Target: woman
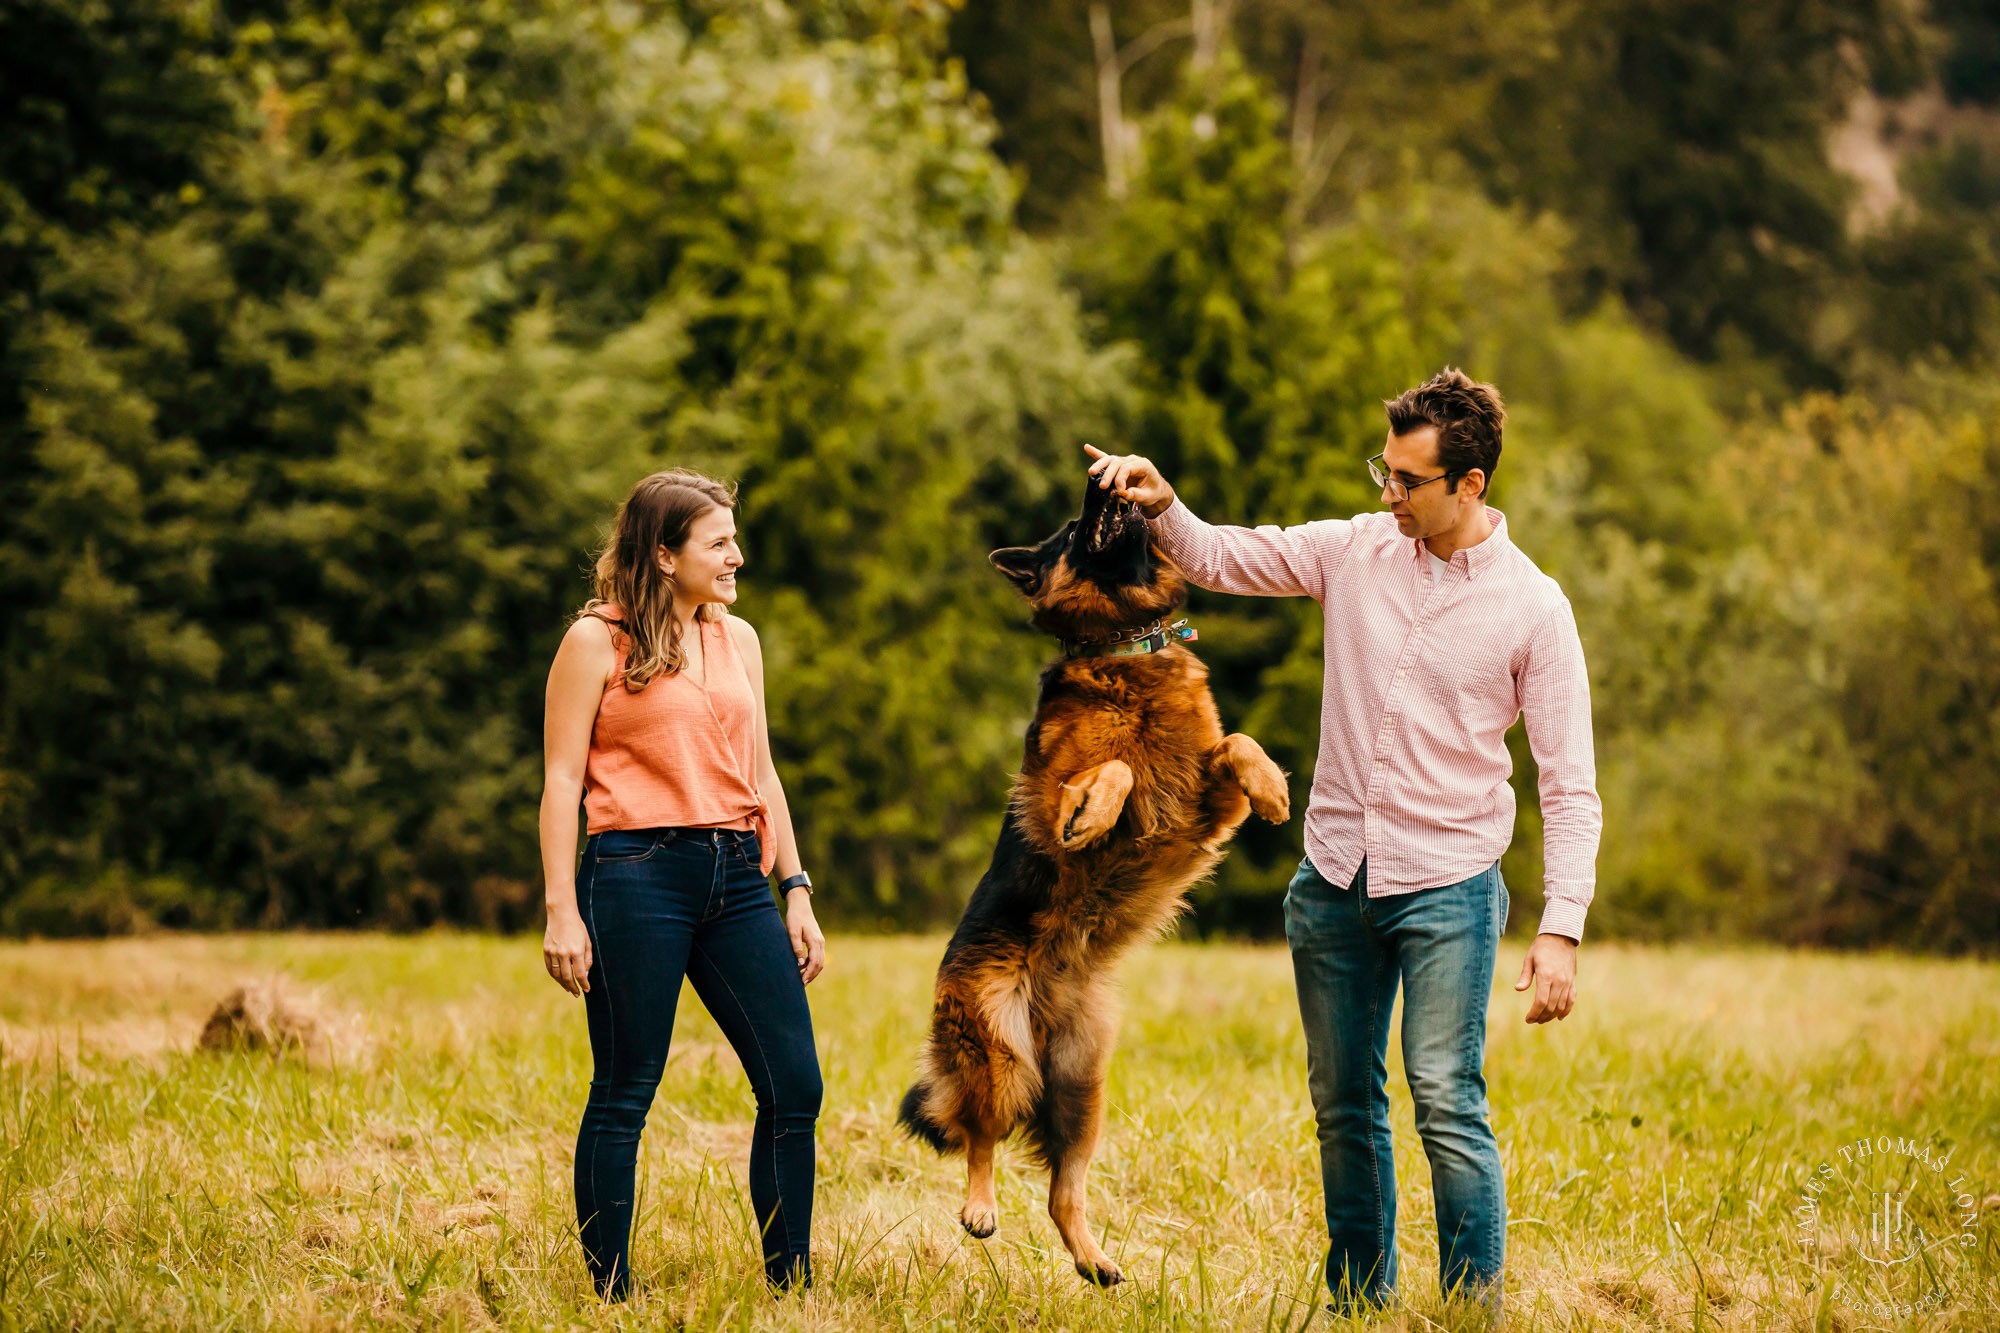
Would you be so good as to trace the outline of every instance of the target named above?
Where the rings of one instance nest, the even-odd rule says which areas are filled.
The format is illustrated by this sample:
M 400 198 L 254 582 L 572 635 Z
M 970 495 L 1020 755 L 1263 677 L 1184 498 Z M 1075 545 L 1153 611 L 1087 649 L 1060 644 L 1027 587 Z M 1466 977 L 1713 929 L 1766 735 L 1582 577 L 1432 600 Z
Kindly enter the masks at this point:
M 595 572 L 596 595 L 567 631 L 550 673 L 545 724 L 546 778 L 539 822 L 548 912 L 544 965 L 558 984 L 584 998 L 595 1072 L 576 1147 L 575 1184 L 582 1242 L 599 1295 L 618 1301 L 630 1293 L 628 1250 L 638 1140 L 668 1056 L 677 1001 L 685 975 L 739 1056 L 758 1105 L 748 1173 L 768 1278 L 780 1290 L 810 1282 L 809 1232 L 815 1161 L 814 1129 L 823 1089 L 804 988 L 824 966 L 824 945 L 768 739 L 759 640 L 747 622 L 727 614 L 741 565 L 730 490 L 697 473 L 677 470 L 649 475 L 627 497 Z M 781 921 L 767 881 L 774 863 L 781 876 L 786 915 Z M 579 801 L 589 820 L 580 866 L 575 855 Z

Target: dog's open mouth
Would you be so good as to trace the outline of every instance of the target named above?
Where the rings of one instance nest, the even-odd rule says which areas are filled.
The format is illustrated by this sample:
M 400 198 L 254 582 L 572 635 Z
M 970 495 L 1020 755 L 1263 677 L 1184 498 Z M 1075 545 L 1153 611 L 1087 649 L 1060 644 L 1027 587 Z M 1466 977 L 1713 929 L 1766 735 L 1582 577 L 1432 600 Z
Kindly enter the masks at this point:
M 1137 506 L 1129 500 L 1113 498 L 1103 506 L 1083 533 L 1083 549 L 1086 554 L 1097 554 L 1103 552 L 1126 533 L 1137 514 Z

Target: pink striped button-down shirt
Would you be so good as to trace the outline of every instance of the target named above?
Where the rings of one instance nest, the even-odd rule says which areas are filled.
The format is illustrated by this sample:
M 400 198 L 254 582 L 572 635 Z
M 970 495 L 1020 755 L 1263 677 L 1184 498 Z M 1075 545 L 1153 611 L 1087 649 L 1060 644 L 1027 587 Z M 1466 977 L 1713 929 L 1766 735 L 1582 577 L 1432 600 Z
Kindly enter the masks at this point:
M 1238 594 L 1314 597 L 1323 607 L 1325 672 L 1319 751 L 1305 822 L 1306 854 L 1328 882 L 1347 886 L 1366 857 L 1371 898 L 1460 883 L 1497 861 L 1511 840 L 1516 809 L 1505 732 L 1524 713 L 1530 749 L 1538 764 L 1544 833 L 1545 901 L 1539 930 L 1579 940 L 1594 887 L 1602 814 L 1596 790 L 1588 680 L 1578 631 L 1566 595 L 1508 537 L 1503 513 L 1489 508 L 1494 530 L 1485 541 L 1452 554 L 1448 572 L 1437 576 L 1420 540 L 1400 535 L 1392 513 L 1376 512 L 1282 528 L 1208 525 L 1177 500 L 1151 526 L 1163 549 L 1198 587 Z

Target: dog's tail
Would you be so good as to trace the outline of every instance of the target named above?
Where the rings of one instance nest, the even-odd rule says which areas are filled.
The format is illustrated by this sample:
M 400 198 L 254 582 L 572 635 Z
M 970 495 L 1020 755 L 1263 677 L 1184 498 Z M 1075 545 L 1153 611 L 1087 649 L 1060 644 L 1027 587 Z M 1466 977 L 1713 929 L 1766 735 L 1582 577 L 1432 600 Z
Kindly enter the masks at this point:
M 921 1079 L 908 1089 L 902 1100 L 897 1120 L 911 1136 L 927 1144 L 940 1154 L 947 1154 L 962 1147 L 947 1130 L 930 1116 L 925 1108 L 931 1089 L 927 1080 Z

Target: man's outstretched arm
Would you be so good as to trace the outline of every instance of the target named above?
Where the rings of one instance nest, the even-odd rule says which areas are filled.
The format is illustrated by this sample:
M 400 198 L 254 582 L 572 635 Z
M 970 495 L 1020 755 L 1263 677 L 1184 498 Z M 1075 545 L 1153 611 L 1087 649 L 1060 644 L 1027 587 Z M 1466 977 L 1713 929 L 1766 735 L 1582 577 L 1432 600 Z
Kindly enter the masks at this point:
M 1326 569 L 1344 552 L 1352 537 L 1352 524 L 1346 520 L 1326 520 L 1284 528 L 1272 525 L 1250 528 L 1205 523 L 1178 500 L 1173 489 L 1150 460 L 1138 455 L 1111 455 L 1088 445 L 1084 447 L 1094 460 L 1089 471 L 1104 486 L 1139 505 L 1162 548 L 1195 586 L 1235 594 L 1271 596 L 1310 596 L 1323 601 Z

